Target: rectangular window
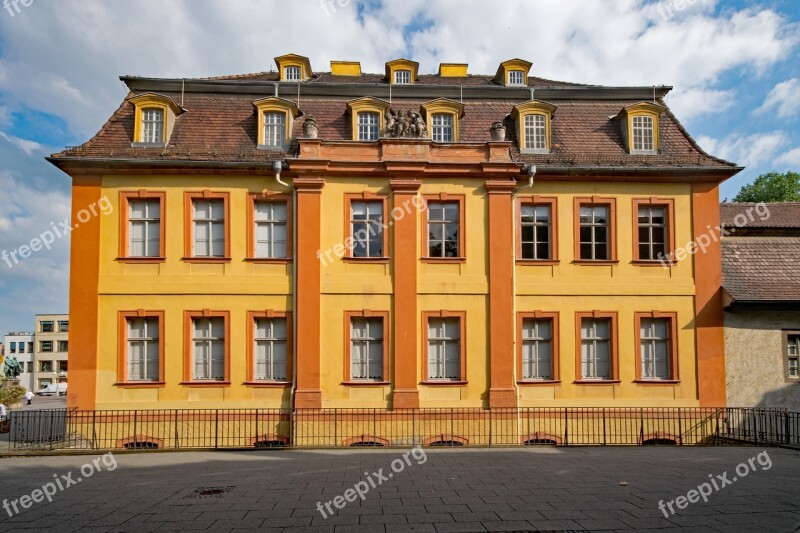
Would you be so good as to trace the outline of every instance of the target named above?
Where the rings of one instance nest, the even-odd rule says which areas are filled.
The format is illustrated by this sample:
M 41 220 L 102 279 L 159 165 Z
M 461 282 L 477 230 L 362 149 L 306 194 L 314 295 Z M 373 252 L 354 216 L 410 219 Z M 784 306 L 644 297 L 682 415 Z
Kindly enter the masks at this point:
M 541 114 L 530 114 L 524 116 L 524 136 L 525 140 L 524 145 L 525 149 L 537 151 L 548 151 L 546 131 L 546 117 Z
M 508 84 L 517 86 L 526 85 L 525 80 L 525 72 L 521 70 L 512 70 L 508 72 Z
M 40 361 L 40 372 L 53 372 L 53 361 Z
M 352 257 L 361 258 L 378 258 L 385 257 L 384 242 L 384 204 L 383 200 L 375 201 L 366 201 L 352 200 L 351 205 L 351 216 L 350 229 L 353 242 Z
M 25 343 L 23 342 L 19 342 L 19 352 L 20 354 L 24 354 L 25 352 Z M 15 343 L 12 343 L 12 347 L 13 349 L 13 344 Z
M 254 205 L 255 258 L 287 258 L 287 241 L 288 207 L 286 201 L 256 201 Z
M 192 380 L 225 381 L 225 319 L 221 317 L 211 318 L 192 318 Z
M 638 208 L 638 260 L 647 261 L 655 261 L 660 259 L 664 259 L 668 251 L 668 210 L 667 206 L 640 205 Z
M 69 321 L 58 321 L 58 325 L 60 333 L 61 332 L 68 332 L 69 330 Z
M 287 81 L 301 81 L 301 70 L 299 66 L 288 66 L 284 68 L 284 79 Z
M 411 70 L 398 70 L 394 72 L 394 78 L 395 76 L 394 83 L 397 84 L 410 84 L 411 80 Z
M 158 318 L 134 318 L 130 317 L 126 319 L 127 337 L 127 381 L 159 381 L 160 377 L 159 360 L 160 326 Z
M 800 378 L 800 333 L 786 334 L 786 372 L 787 378 L 795 380 Z
M 611 319 L 603 318 L 581 318 L 581 380 L 612 380 L 612 324 Z
M 610 236 L 611 224 L 610 213 L 611 209 L 609 205 L 584 204 L 579 206 L 579 225 L 580 252 L 579 259 L 584 260 L 611 260 Z
M 225 234 L 225 204 L 223 199 L 204 200 L 196 199 L 192 203 L 193 209 L 194 242 L 193 257 L 224 257 L 226 249 Z
M 457 201 L 427 201 L 427 208 L 428 258 L 459 258 L 461 251 L 461 216 L 460 212 L 461 204 Z
M 33 353 L 34 351 L 34 343 L 32 342 L 28 342 L 27 345 L 27 353 Z
M 554 380 L 553 363 L 554 348 L 553 344 L 554 336 L 553 319 L 541 319 L 527 318 L 522 320 L 522 380 Z
M 464 378 L 461 375 L 461 327 L 460 318 L 428 318 L 427 328 L 428 370 L 428 379 L 432 381 L 460 381 Z
M 58 361 L 57 364 L 58 372 L 64 373 L 68 371 L 68 361 L 67 361 L 61 360 L 63 361 Z
M 40 344 L 40 351 L 43 352 L 53 352 L 53 342 L 51 341 L 41 341 Z
M 454 126 L 453 115 L 440 113 L 432 115 L 432 140 L 436 142 L 451 143 L 454 139 Z
M 654 138 L 654 121 L 652 117 L 646 116 L 633 116 L 633 149 L 634 153 L 650 153 L 655 151 Z
M 68 341 L 58 341 L 58 352 L 68 352 Z
M 161 252 L 160 239 L 160 199 L 128 199 L 129 211 L 128 215 L 129 225 L 129 257 L 159 257 Z
M 642 318 L 640 321 L 641 379 L 666 380 L 671 379 L 671 356 L 670 337 L 671 333 L 670 318 Z
M 351 381 L 381 381 L 385 380 L 384 371 L 384 318 L 351 317 L 350 322 L 350 359 L 351 363 L 350 376 Z
M 283 147 L 286 139 L 286 114 L 278 112 L 264 112 L 264 146 Z
M 284 381 L 288 380 L 287 363 L 287 353 L 288 337 L 287 318 L 256 318 L 254 324 L 255 329 L 254 344 L 254 352 L 255 356 L 254 367 L 254 380 L 259 381 Z
M 41 320 L 40 325 L 41 332 L 54 332 L 54 322 L 50 321 L 42 321 Z
M 12 354 L 16 353 L 16 342 L 10 342 L 10 349 L 9 349 Z
M 379 139 L 380 117 L 378 113 L 370 112 L 362 112 L 358 114 L 358 141 L 375 141 Z
M 532 260 L 549 260 L 553 258 L 551 251 L 552 229 L 552 205 L 521 204 L 520 210 L 521 224 L 521 243 L 520 258 Z
M 27 374 L 28 373 L 33 373 L 34 371 L 34 363 L 30 361 L 26 363 Z
M 142 109 L 142 143 L 155 144 L 160 144 L 164 142 L 164 109 Z

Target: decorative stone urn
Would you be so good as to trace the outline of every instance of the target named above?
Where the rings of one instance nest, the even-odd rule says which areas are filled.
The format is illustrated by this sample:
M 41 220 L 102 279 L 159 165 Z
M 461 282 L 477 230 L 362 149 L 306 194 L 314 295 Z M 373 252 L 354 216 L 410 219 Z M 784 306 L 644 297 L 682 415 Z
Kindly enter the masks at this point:
M 302 128 L 303 134 L 305 138 L 312 139 L 318 139 L 318 129 L 316 121 L 314 119 L 309 117 L 304 122 Z
M 502 122 L 494 122 L 491 127 L 491 135 L 492 141 L 506 141 L 506 125 Z

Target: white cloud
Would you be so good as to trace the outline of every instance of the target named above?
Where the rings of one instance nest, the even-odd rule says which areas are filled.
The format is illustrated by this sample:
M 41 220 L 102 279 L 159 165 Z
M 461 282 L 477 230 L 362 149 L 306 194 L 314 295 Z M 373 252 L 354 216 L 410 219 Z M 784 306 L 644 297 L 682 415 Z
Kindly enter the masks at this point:
M 0 137 L 1 137 L 10 143 L 16 146 L 28 155 L 33 155 L 34 152 L 43 152 L 43 146 L 37 142 L 20 138 L 7 134 L 4 132 L 0 132 Z
M 785 153 L 776 159 L 777 163 L 786 165 L 792 167 L 795 172 L 800 172 L 800 146 Z
M 762 113 L 777 109 L 778 116 L 781 118 L 788 118 L 800 113 L 800 99 L 797 98 L 800 93 L 800 78 L 793 78 L 776 85 L 770 92 L 761 106 L 755 111 Z
M 773 161 L 777 152 L 789 142 L 789 138 L 786 133 L 779 131 L 769 133 L 746 135 L 733 134 L 721 140 L 705 136 L 699 136 L 697 140 L 698 144 L 709 153 L 726 160 L 731 161 L 741 166 L 750 167 L 758 167 L 765 163 Z
M 682 121 L 687 122 L 695 118 L 705 115 L 721 113 L 730 109 L 735 103 L 736 94 L 734 90 L 718 90 L 694 88 L 686 90 L 678 89 L 670 95 L 667 101 L 669 106 L 676 115 Z

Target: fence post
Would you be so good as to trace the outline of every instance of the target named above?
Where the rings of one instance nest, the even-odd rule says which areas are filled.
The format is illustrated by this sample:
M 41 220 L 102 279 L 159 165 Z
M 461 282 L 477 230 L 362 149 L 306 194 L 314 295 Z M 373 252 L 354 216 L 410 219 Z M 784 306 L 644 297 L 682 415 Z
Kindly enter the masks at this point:
M 96 410 L 92 410 L 92 449 L 99 449 L 99 446 L 97 444 L 96 421 Z
M 564 445 L 567 446 L 569 445 L 569 441 L 568 436 L 569 436 L 568 427 L 568 408 L 564 408 L 564 420 L 565 424 L 564 429 Z
M 338 409 L 334 409 L 334 447 L 338 447 Z M 324 428 L 324 423 L 323 426 Z
M 217 408 L 215 411 L 215 443 L 214 448 L 217 449 L 218 447 L 218 428 L 219 416 L 218 418 L 219 411 Z
M 603 433 L 603 443 L 604 447 L 607 443 L 606 430 L 606 409 L 602 407 L 602 413 Z
M 179 413 L 177 409 L 175 409 L 174 412 L 174 448 L 179 450 L 180 446 L 179 441 L 178 418 L 178 413 Z
M 682 446 L 683 441 L 682 424 L 682 418 L 681 407 L 677 408 L 678 414 L 678 446 Z
M 492 438 L 493 422 L 492 411 L 491 406 L 488 410 L 489 422 L 489 428 L 488 443 L 489 447 L 492 447 Z
M 791 442 L 790 435 L 790 428 L 789 415 L 788 410 L 784 410 L 784 441 L 787 445 Z
M 753 432 L 755 443 L 758 444 L 758 426 L 757 413 L 755 409 L 752 410 L 753 426 Z
M 413 407 L 412 412 L 412 446 L 416 445 L 418 441 L 416 431 L 416 415 L 417 409 Z

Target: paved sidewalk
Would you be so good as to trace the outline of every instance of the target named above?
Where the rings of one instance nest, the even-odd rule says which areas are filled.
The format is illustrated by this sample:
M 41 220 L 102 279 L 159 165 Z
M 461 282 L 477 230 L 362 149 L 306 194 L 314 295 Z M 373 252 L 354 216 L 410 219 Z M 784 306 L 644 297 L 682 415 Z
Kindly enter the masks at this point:
M 800 452 L 782 449 L 766 449 L 772 467 L 765 471 L 757 459 L 744 479 L 737 476 L 736 467 L 766 450 L 753 447 L 695 448 L 547 448 L 500 450 L 425 450 L 428 459 L 423 464 L 421 453 L 402 458 L 406 450 L 348 451 L 287 451 L 118 454 L 90 465 L 95 456 L 12 458 L 0 459 L 0 500 L 17 500 L 58 477 L 79 482 L 15 516 L 0 507 L 0 531 L 36 530 L 71 531 L 229 531 L 338 532 L 564 531 L 640 531 L 675 528 L 685 531 L 792 532 L 800 528 Z M 738 480 L 708 495 L 708 504 L 700 500 L 666 518 L 658 506 L 660 499 L 668 502 L 727 472 L 727 480 Z M 335 516 L 324 518 L 317 508 L 340 495 L 356 498 L 352 503 L 340 498 L 329 505 L 346 504 Z M 345 492 L 360 483 L 364 498 Z

